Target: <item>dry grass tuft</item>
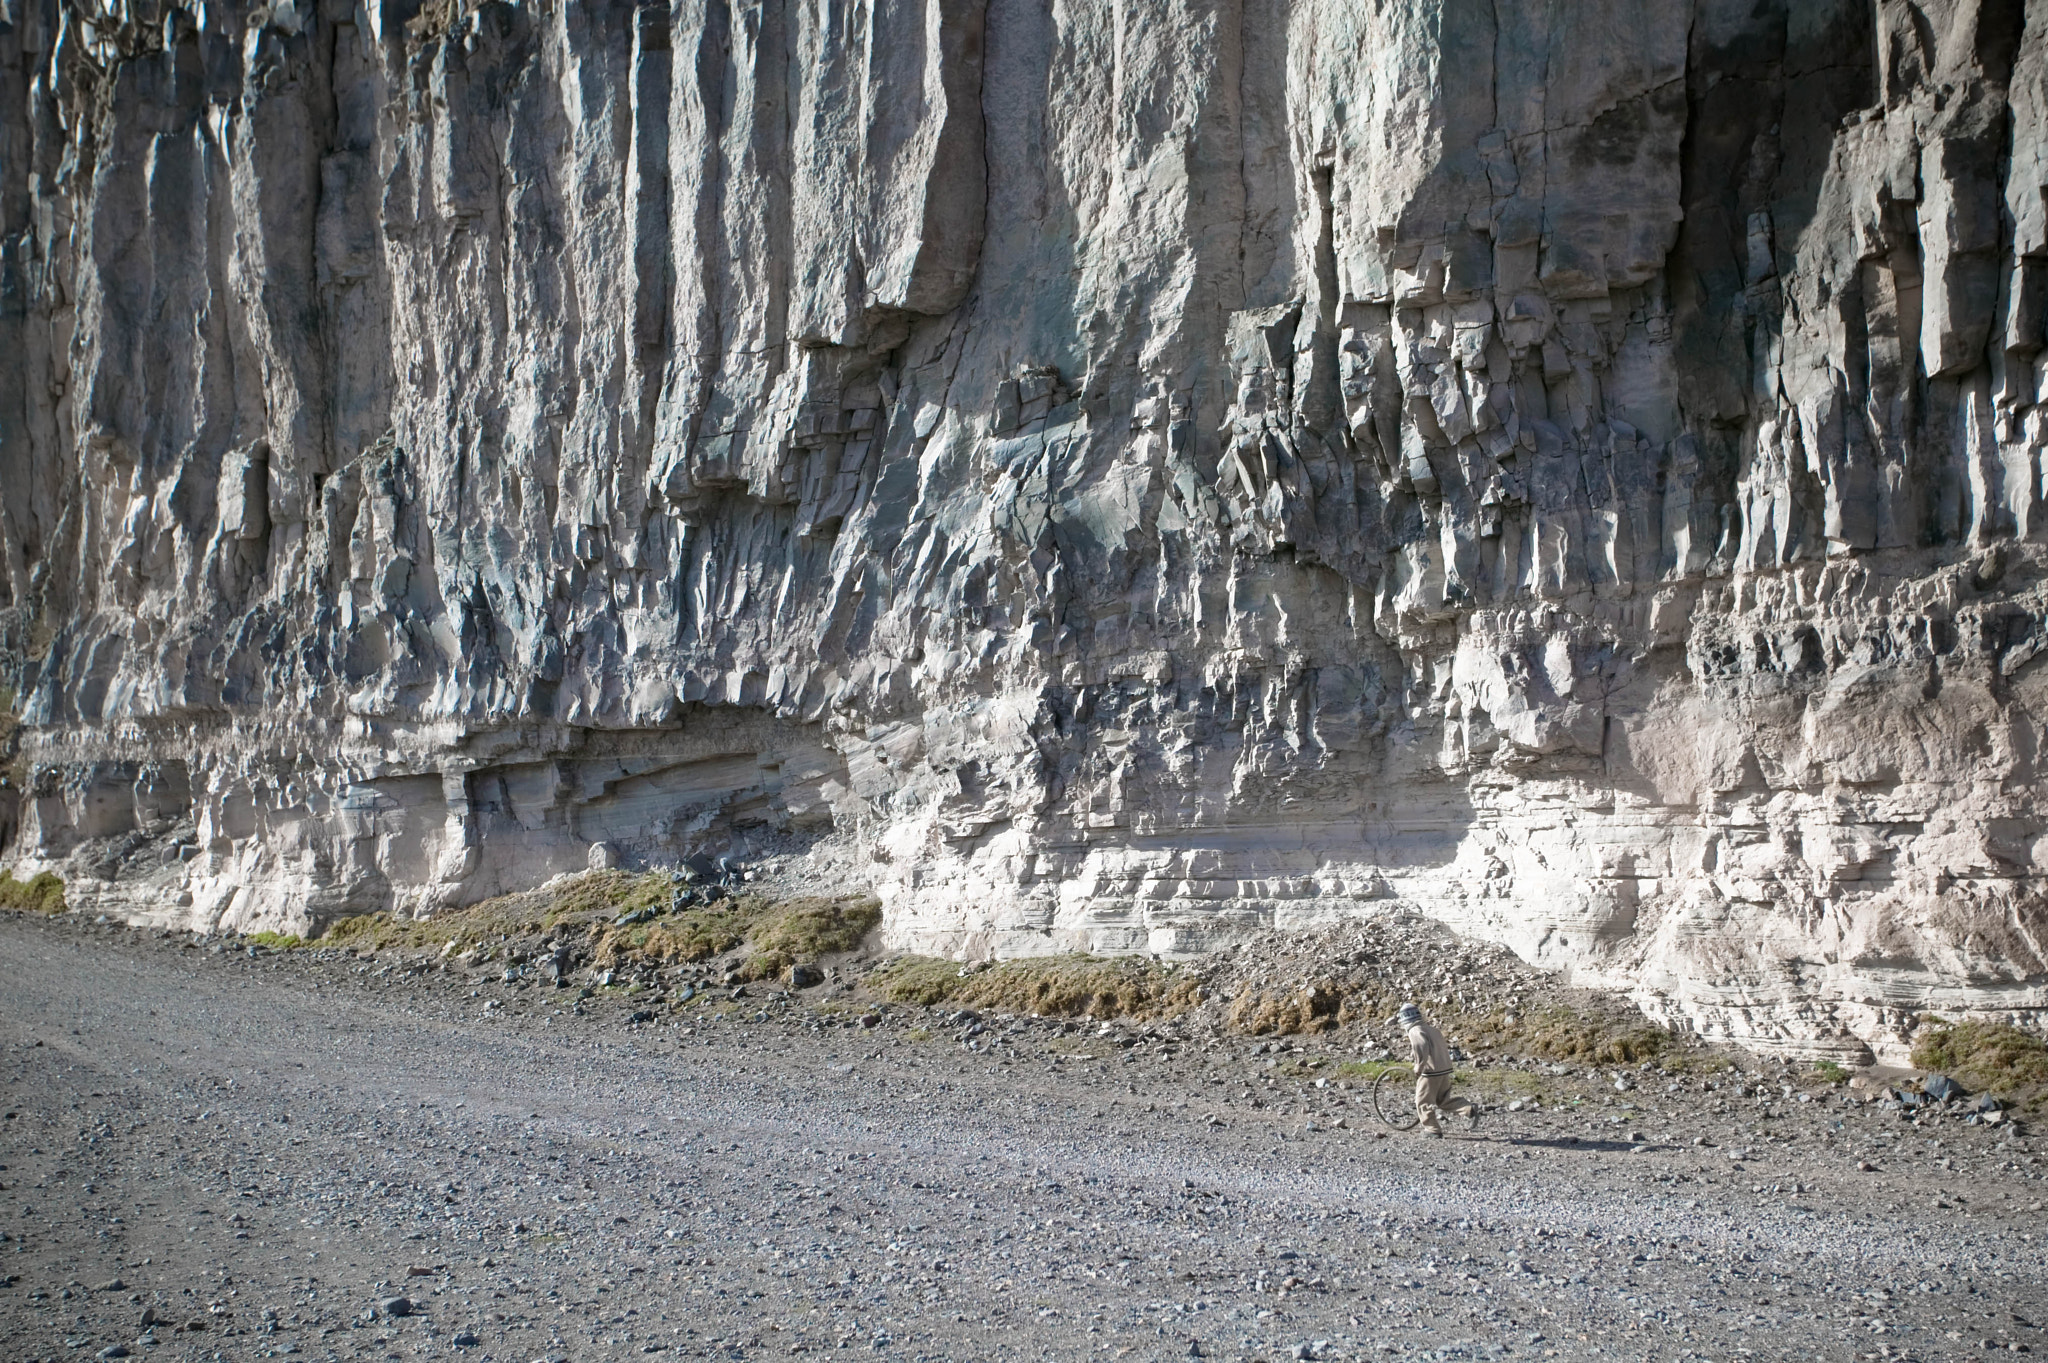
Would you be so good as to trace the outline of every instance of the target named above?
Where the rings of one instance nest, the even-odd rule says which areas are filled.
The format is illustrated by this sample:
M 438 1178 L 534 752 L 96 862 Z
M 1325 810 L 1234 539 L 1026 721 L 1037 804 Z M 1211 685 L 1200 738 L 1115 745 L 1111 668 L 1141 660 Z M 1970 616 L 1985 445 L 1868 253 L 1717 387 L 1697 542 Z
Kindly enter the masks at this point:
M 536 892 L 553 896 L 544 913 L 547 927 L 565 920 L 587 921 L 596 916 L 614 916 L 643 909 L 665 909 L 670 901 L 671 885 L 667 876 L 658 872 L 636 874 L 611 869 L 568 878 L 551 891 Z M 476 905 L 477 910 L 529 896 L 516 895 Z
M 1970 1090 L 1989 1092 L 2034 1112 L 2048 1104 L 2048 1042 L 2012 1026 L 1968 1021 L 1953 1024 L 1939 1021 L 1916 1039 L 1910 1057 L 1919 1069 L 1943 1072 L 1956 1078 Z
M 981 1009 L 1064 1017 L 1124 1018 L 1143 1020 L 1176 1016 L 1193 1008 L 1203 998 L 1201 980 L 1191 972 L 1138 957 L 1107 958 L 1072 955 L 1018 959 L 979 969 L 964 969 L 955 963 L 907 956 L 878 972 L 873 984 L 891 1001 L 932 1005 L 945 1002 Z
M 920 956 L 904 956 L 892 961 L 875 972 L 868 983 L 891 1002 L 928 1006 L 933 1006 L 953 999 L 970 970 L 954 961 Z
M 796 962 L 855 948 L 880 920 L 880 903 L 868 895 L 842 899 L 804 898 L 779 903 L 753 893 L 667 912 L 673 888 L 665 873 L 631 874 L 614 870 L 580 875 L 539 890 L 505 896 L 422 920 L 396 920 L 383 912 L 342 920 L 328 929 L 320 944 L 366 950 L 484 949 L 487 956 L 520 954 L 538 948 L 544 939 L 577 939 L 592 965 L 602 970 L 637 964 L 667 965 L 700 962 L 752 943 L 753 950 L 740 969 L 745 979 L 769 979 Z
M 49 871 L 39 873 L 25 882 L 15 880 L 11 871 L 0 871 L 0 909 L 49 914 L 61 913 L 66 909 L 63 880 Z
M 618 927 L 601 918 L 588 929 L 593 964 L 610 969 L 636 959 L 663 964 L 695 963 L 734 949 L 746 941 L 751 931 L 771 910 L 771 902 L 759 895 L 747 895 L 704 906 L 694 906 L 646 924 Z
M 803 898 L 788 901 L 767 915 L 750 934 L 754 951 L 741 970 L 746 979 L 771 979 L 799 962 L 813 962 L 821 956 L 854 950 L 881 921 L 881 902 L 869 895 L 844 899 Z
M 1670 1049 L 1675 1041 L 1671 1032 L 1631 1011 L 1557 1006 L 1513 1014 L 1498 1010 L 1488 1018 L 1467 1025 L 1466 1029 L 1474 1043 L 1554 1061 L 1574 1061 L 1586 1064 L 1628 1064 L 1656 1058 Z
M 1346 1008 L 1350 1000 L 1335 981 L 1321 981 L 1286 990 L 1247 992 L 1233 1001 L 1226 1019 L 1231 1030 L 1251 1035 L 1288 1035 L 1317 1033 L 1331 1030 L 1354 1018 L 1356 1010 Z
M 668 881 L 659 874 L 632 875 L 612 870 L 571 877 L 547 888 L 499 897 L 420 920 L 399 920 L 386 913 L 361 915 L 335 922 L 319 939 L 321 944 L 367 950 L 441 948 L 452 942 L 465 947 L 499 939 L 537 938 L 565 924 L 572 928 L 608 924 L 612 917 L 633 909 L 667 905 Z

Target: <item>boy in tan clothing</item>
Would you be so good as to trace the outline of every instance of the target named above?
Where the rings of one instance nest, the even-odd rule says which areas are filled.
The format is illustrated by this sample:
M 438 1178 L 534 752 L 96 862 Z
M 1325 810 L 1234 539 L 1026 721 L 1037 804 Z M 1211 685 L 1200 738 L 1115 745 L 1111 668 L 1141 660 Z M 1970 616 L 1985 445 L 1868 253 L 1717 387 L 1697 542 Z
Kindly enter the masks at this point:
M 1439 1029 L 1425 1019 L 1417 1005 L 1411 1002 L 1401 1006 L 1396 1021 L 1406 1031 L 1413 1053 L 1417 1076 L 1415 1099 L 1422 1132 L 1433 1137 L 1442 1138 L 1441 1115 L 1448 1111 L 1465 1116 L 1470 1127 L 1476 1128 L 1479 1114 L 1477 1106 L 1471 1100 L 1451 1097 L 1453 1066 L 1449 1047 Z

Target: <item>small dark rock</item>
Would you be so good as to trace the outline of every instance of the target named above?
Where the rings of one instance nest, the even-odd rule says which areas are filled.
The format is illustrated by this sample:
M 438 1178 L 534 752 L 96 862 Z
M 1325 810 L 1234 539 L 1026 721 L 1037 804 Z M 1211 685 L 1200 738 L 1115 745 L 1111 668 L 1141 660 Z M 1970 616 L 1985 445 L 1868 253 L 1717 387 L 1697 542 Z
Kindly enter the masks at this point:
M 414 1313 L 414 1304 L 408 1297 L 395 1296 L 379 1300 L 377 1304 L 378 1313 L 390 1318 L 404 1318 Z
M 822 971 L 814 965 L 806 964 L 792 964 L 785 973 L 785 983 L 792 989 L 804 989 L 813 987 L 823 982 L 824 977 Z
M 641 1009 L 631 1014 L 629 1021 L 634 1024 L 649 1023 L 654 1022 L 657 1018 L 657 1014 L 653 1010 Z
M 473 1333 L 463 1331 L 454 1335 L 451 1342 L 454 1347 L 461 1348 L 476 1347 L 480 1342 L 479 1338 Z

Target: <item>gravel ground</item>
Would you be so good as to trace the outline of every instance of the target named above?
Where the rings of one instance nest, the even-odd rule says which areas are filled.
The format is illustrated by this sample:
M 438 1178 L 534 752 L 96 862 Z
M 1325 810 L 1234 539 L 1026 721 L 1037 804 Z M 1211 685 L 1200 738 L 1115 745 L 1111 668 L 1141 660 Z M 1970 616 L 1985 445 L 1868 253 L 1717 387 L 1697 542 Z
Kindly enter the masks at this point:
M 1694 1054 L 1684 1074 L 1483 1064 L 1469 1083 L 1492 1107 L 1478 1129 L 1435 1142 L 1373 1122 L 1359 1081 L 1313 1039 L 1287 1043 L 890 1010 L 876 1025 L 762 988 L 639 1025 L 635 1000 L 396 968 L 334 952 L 263 953 L 106 926 L 1 916 L 0 1357 L 592 1360 L 661 1355 L 748 1358 L 840 1349 L 899 1358 L 1965 1358 L 2048 1349 L 2042 1143 L 2010 1125 L 1919 1124 L 1739 1053 Z

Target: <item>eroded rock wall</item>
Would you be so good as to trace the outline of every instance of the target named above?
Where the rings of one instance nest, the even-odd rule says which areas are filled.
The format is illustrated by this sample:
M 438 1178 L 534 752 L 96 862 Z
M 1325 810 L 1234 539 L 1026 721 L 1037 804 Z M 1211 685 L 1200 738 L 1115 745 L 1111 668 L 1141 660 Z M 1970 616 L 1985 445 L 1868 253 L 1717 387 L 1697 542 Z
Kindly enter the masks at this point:
M 1249 930 L 1409 905 L 1710 1031 L 1805 1048 L 1889 1047 L 1924 1008 L 2048 1015 L 2041 723 L 2047 634 L 2048 12 L 2010 0 L 1635 3 L 945 0 L 195 5 L 8 0 L 0 24 L 0 641 L 21 726 L 0 809 L 11 858 L 64 866 L 79 898 L 139 917 L 302 928 L 365 907 L 429 913 L 608 857 L 651 865 L 710 845 L 758 854 L 830 838 L 884 894 L 893 941 L 938 952 L 1195 951 Z

